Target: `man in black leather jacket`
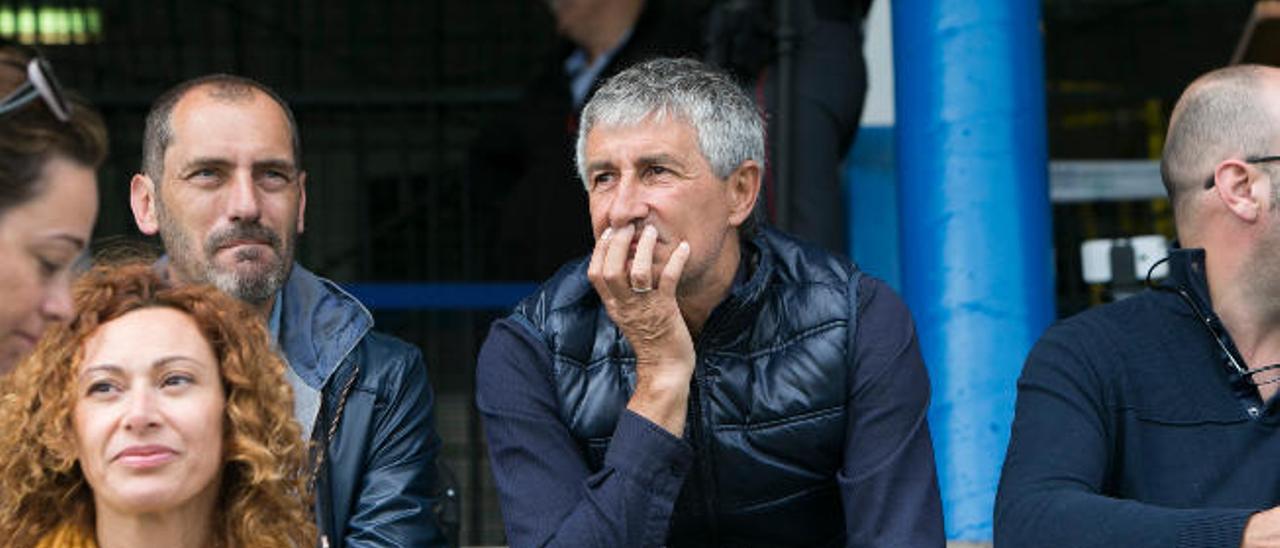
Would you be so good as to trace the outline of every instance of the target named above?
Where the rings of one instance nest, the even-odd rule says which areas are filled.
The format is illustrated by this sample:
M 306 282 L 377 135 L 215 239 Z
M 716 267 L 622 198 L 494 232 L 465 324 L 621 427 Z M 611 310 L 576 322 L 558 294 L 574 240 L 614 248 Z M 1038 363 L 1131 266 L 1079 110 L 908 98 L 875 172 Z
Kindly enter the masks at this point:
M 280 97 L 258 82 L 230 75 L 211 75 L 182 83 L 158 98 L 147 117 L 142 171 L 131 180 L 131 204 L 139 230 L 147 234 L 160 234 L 168 254 L 157 266 L 184 283 L 210 283 L 260 310 L 290 367 L 286 373 L 295 395 L 295 417 L 314 443 L 316 508 L 323 546 L 432 546 L 446 543 L 432 511 L 440 440 L 434 429 L 433 398 L 422 356 L 414 346 L 372 330 L 373 317 L 353 296 L 292 262 L 297 235 L 304 229 L 305 175 L 300 166 L 300 141 L 291 111 Z
M 514 546 L 943 546 L 942 516 L 927 420 L 929 385 L 908 311 L 892 290 L 844 260 L 769 228 L 750 228 L 764 160 L 763 123 L 751 99 L 728 77 L 692 60 L 657 59 L 623 71 L 602 86 L 584 108 L 577 150 L 596 242 L 590 259 L 571 262 L 493 328 L 478 360 L 477 403 L 485 421 L 493 470 L 510 543 Z

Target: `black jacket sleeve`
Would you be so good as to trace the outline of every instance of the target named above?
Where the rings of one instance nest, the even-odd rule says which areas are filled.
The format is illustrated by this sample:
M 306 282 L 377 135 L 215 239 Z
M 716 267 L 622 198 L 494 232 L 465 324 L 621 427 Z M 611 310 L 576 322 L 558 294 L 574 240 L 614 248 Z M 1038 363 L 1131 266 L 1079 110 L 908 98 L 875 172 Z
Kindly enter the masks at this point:
M 496 322 L 481 351 L 477 371 L 477 405 L 484 419 L 492 467 L 510 545 L 519 548 L 531 546 L 602 547 L 660 546 L 665 542 L 674 504 L 694 458 L 691 446 L 633 412 L 623 411 L 612 436 L 601 470 L 592 472 L 573 437 L 560 418 L 550 372 L 550 356 L 544 345 L 510 319 Z
M 333 450 L 343 455 L 333 459 L 335 469 L 330 474 L 349 474 L 332 482 L 352 490 L 334 488 L 333 493 L 334 504 L 348 503 L 350 512 L 345 522 L 344 543 L 346 547 L 445 546 L 446 540 L 433 512 L 437 479 L 436 462 L 442 443 L 435 429 L 434 398 L 420 352 L 404 343 L 371 333 L 370 350 L 357 362 L 361 367 L 360 379 L 348 396 L 343 409 L 341 428 Z
M 945 544 L 941 503 L 927 418 L 930 395 L 930 384 L 909 311 L 899 297 L 882 282 L 869 276 L 860 276 L 858 290 L 859 311 L 855 339 L 855 373 L 847 404 L 848 412 L 844 464 L 837 477 L 841 489 L 848 547 L 939 547 Z

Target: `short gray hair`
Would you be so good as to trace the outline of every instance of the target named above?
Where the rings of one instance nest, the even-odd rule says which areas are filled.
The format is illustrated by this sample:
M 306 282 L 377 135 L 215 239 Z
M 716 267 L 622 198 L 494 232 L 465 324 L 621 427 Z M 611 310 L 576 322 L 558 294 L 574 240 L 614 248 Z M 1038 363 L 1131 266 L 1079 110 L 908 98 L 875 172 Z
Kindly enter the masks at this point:
M 215 73 L 187 80 L 171 88 L 156 99 L 146 117 L 143 141 L 142 172 L 159 185 L 163 177 L 163 155 L 173 140 L 172 112 L 181 99 L 197 88 L 209 88 L 210 95 L 224 102 L 251 101 L 255 90 L 265 95 L 276 103 L 283 110 L 288 124 L 295 167 L 300 169 L 302 151 L 300 138 L 293 112 L 283 97 L 266 85 L 249 78 L 229 74 Z
M 583 110 L 576 145 L 576 162 L 579 175 L 586 186 L 585 145 L 587 135 L 594 126 L 628 126 L 638 124 L 652 117 L 660 120 L 668 116 L 688 122 L 695 130 L 702 155 L 708 160 L 717 178 L 725 179 L 747 160 L 755 160 L 763 173 L 765 162 L 764 121 L 754 101 L 726 74 L 693 59 L 657 58 L 629 68 L 612 77 L 597 90 Z

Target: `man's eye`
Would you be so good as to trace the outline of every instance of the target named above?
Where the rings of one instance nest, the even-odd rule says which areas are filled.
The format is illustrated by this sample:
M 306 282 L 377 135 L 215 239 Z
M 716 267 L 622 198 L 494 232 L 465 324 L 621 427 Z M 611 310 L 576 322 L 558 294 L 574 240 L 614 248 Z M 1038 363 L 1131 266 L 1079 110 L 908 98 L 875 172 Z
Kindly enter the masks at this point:
M 653 165 L 648 168 L 648 172 L 652 175 L 660 175 L 664 174 L 669 173 L 669 170 L 663 166 L 659 165 Z
M 219 175 L 217 171 L 211 168 L 202 168 L 193 171 L 188 175 L 187 179 L 199 182 L 205 182 L 217 179 Z
M 268 188 L 277 189 L 287 186 L 292 182 L 292 178 L 286 173 L 274 170 L 269 170 L 262 173 L 260 180 L 261 185 Z
M 607 186 L 614 182 L 617 178 L 612 174 L 610 173 L 596 174 L 592 179 L 592 186 L 595 187 Z

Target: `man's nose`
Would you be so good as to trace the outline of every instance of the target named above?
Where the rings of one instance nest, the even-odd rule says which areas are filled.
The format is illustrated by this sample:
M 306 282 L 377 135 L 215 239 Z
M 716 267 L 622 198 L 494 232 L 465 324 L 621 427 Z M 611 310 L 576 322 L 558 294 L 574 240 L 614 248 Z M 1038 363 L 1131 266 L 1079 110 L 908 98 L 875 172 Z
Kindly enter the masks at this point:
M 647 217 L 649 213 L 648 203 L 643 186 L 633 177 L 624 175 L 618 186 L 614 198 L 610 204 L 609 215 L 610 226 L 617 228 L 641 221 Z
M 260 216 L 260 198 L 258 189 L 250 172 L 238 171 L 229 183 L 227 202 L 227 213 L 232 221 L 248 221 L 257 220 Z

